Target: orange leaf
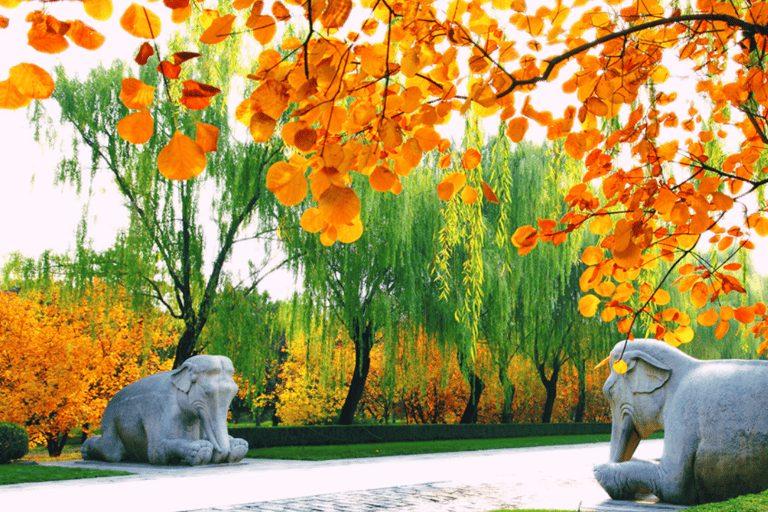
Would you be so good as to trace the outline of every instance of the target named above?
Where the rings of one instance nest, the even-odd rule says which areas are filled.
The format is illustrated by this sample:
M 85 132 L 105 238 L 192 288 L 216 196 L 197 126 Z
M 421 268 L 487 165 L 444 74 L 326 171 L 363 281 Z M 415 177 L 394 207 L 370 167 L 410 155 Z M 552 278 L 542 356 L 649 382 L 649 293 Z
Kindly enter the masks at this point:
M 451 155 L 449 154 L 445 154 L 440 157 L 439 163 L 439 167 L 444 169 L 450 167 L 451 163 Z
M 217 151 L 217 144 L 219 135 L 219 131 L 218 127 L 206 123 L 198 122 L 196 124 L 196 138 L 195 140 L 205 153 L 210 152 Z
M 388 168 L 383 165 L 378 165 L 369 176 L 369 185 L 375 190 L 379 192 L 387 192 L 393 187 L 398 180 L 397 176 Z
M 463 187 L 466 181 L 466 178 L 463 173 L 456 172 L 449 175 L 438 184 L 437 189 L 438 197 L 445 202 L 451 200 L 456 193 Z
M 385 149 L 393 149 L 401 145 L 403 139 L 401 130 L 397 122 L 391 119 L 385 117 L 380 120 L 378 127 L 378 135 Z
M 0 29 L 4 29 L 8 27 L 9 23 L 9 19 L 7 17 L 0 15 Z
M 538 239 L 538 230 L 529 225 L 519 227 L 512 236 L 511 240 L 514 246 L 518 248 L 518 254 L 522 256 L 528 253 L 537 245 Z
M 475 149 L 468 149 L 462 157 L 462 165 L 465 169 L 470 170 L 475 168 L 481 161 L 482 157 L 480 153 Z
M 583 133 L 570 133 L 567 137 L 565 143 L 565 149 L 568 155 L 577 160 L 583 159 L 586 149 L 586 139 Z
M 728 331 L 730 326 L 728 322 L 726 321 L 721 321 L 717 326 L 715 331 L 715 335 L 716 339 L 722 339 Z
M 325 29 L 336 29 L 343 26 L 352 10 L 352 0 L 329 0 L 325 9 L 320 18 L 321 23 Z
M 210 98 L 220 93 L 220 89 L 215 87 L 192 80 L 185 80 L 183 83 L 182 97 L 180 98 L 180 102 L 191 110 L 201 110 L 208 107 L 210 103 Z
M 276 21 L 272 16 L 266 15 L 251 15 L 246 22 L 246 26 L 251 29 L 255 39 L 263 46 L 269 44 L 272 40 L 276 32 Z
M 286 206 L 294 206 L 300 203 L 306 196 L 308 189 L 307 181 L 303 171 L 287 162 L 281 161 L 273 164 L 268 171 L 266 183 L 269 191 L 273 192 L 279 201 Z M 316 230 L 307 230 L 313 232 L 319 231 L 320 227 Z M 304 227 L 304 221 L 302 216 L 302 227 Z
M 181 66 L 172 63 L 169 61 L 165 60 L 158 63 L 157 69 L 161 74 L 167 78 L 172 79 L 176 79 L 180 76 L 181 70 Z
M 587 294 L 580 299 L 578 305 L 579 310 L 582 316 L 586 318 L 590 318 L 594 316 L 600 303 L 600 299 L 594 295 L 590 294 Z
M 158 167 L 159 171 L 167 178 L 173 180 L 187 180 L 200 174 L 208 163 L 205 154 L 202 149 L 195 141 L 178 131 L 176 131 L 170 142 L 161 150 L 157 157 Z
M 11 68 L 10 73 L 9 80 L 21 95 L 34 99 L 41 100 L 50 97 L 54 89 L 54 82 L 49 73 L 35 64 L 25 63 L 21 63 Z
M 151 11 L 133 2 L 123 14 L 120 19 L 120 24 L 123 29 L 130 34 L 136 37 L 144 39 L 154 39 L 160 34 L 161 28 L 161 19 Z
M 706 303 L 709 297 L 709 290 L 707 285 L 703 282 L 699 281 L 693 287 L 691 291 L 690 298 L 691 302 L 696 309 L 701 309 Z
M 323 246 L 330 246 L 334 244 L 337 239 L 337 230 L 335 225 L 327 225 L 321 233 L 319 238 Z
M 236 17 L 235 15 L 229 14 L 220 17 L 212 21 L 211 25 L 204 31 L 199 40 L 203 43 L 211 45 L 224 41 L 231 33 L 232 26 Z
M 190 17 L 192 13 L 191 4 L 189 4 L 185 7 L 182 7 L 173 9 L 171 14 L 171 18 L 172 22 L 179 24 L 184 22 Z
M 0 83 L 0 109 L 17 109 L 25 107 L 30 104 L 32 98 L 21 94 L 11 82 L 9 78 Z
M 584 263 L 588 265 L 595 265 L 603 261 L 604 256 L 603 249 L 595 246 L 588 246 L 584 251 L 581 258 Z
M 122 80 L 121 92 L 119 96 L 127 108 L 135 110 L 142 110 L 151 105 L 154 100 L 154 95 L 155 87 L 148 85 L 137 79 L 133 78 L 127 78 Z
M 85 11 L 90 17 L 99 21 L 105 21 L 111 17 L 113 13 L 113 5 L 111 0 L 83 0 L 83 4 Z
M 135 59 L 136 63 L 142 66 L 146 64 L 150 56 L 154 55 L 154 50 L 148 42 L 144 42 L 141 46 L 139 51 Z
M 461 200 L 466 204 L 473 204 L 478 200 L 478 195 L 477 190 L 468 185 L 461 191 Z
M 617 372 L 615 373 L 621 374 L 625 374 L 627 370 L 627 364 L 626 362 L 622 360 L 618 360 L 618 361 L 612 363 L 613 370 Z M 625 332 L 627 331 L 622 331 Z
M 149 141 L 153 135 L 154 127 L 154 122 L 149 110 L 144 110 L 130 114 L 122 119 L 117 124 L 117 130 L 119 135 L 125 140 L 133 144 L 143 144 Z
M 422 151 L 427 152 L 437 147 L 441 139 L 441 135 L 431 127 L 425 126 L 416 130 L 414 135 Z
M 753 322 L 755 318 L 755 312 L 749 307 L 743 306 L 745 307 L 740 307 L 735 310 L 734 315 L 736 320 L 743 324 L 749 324 Z
M 511 120 L 508 127 L 507 131 L 507 135 L 511 141 L 517 143 L 521 142 L 525 135 L 529 126 L 528 118 L 522 117 L 518 117 Z
M 589 228 L 590 232 L 597 235 L 605 235 L 609 233 L 613 227 L 613 221 L 609 215 L 596 215 L 590 223 Z
M 277 20 L 282 21 L 287 21 L 290 17 L 290 13 L 286 7 L 281 3 L 281 2 L 277 1 L 272 4 L 271 11 L 273 15 Z
M 360 214 L 361 204 L 359 199 L 353 189 L 346 187 L 342 187 L 331 185 L 320 195 L 318 202 L 318 207 L 327 222 L 334 225 L 347 224 L 353 221 L 354 218 Z
M 352 243 L 360 238 L 363 232 L 363 225 L 358 215 L 351 223 L 336 226 L 337 232 L 337 240 L 343 243 Z
M 250 128 L 250 132 L 255 142 L 260 143 L 266 142 L 273 136 L 276 126 L 276 121 L 262 112 L 257 112 L 251 117 Z
M 719 317 L 717 313 L 714 309 L 709 309 L 703 313 L 699 314 L 697 318 L 697 322 L 701 325 L 706 327 L 714 325 L 719 321 Z
M 484 181 L 482 183 L 482 187 L 485 199 L 490 202 L 498 204 L 499 200 L 494 192 L 490 186 Z
M 200 53 L 192 52 L 175 52 L 171 57 L 173 58 L 174 64 L 179 65 L 185 62 L 194 58 L 200 57 L 201 55 Z
M 300 222 L 300 226 L 306 231 L 312 233 L 316 233 L 322 230 L 326 225 L 320 212 L 317 208 L 308 208 L 302 215 Z
M 95 50 L 101 47 L 106 38 L 103 35 L 92 28 L 78 20 L 75 20 L 67 33 L 68 36 L 76 45 L 89 50 Z
M 52 29 L 50 31 L 47 21 L 37 22 L 33 23 L 27 34 L 29 45 L 38 51 L 45 53 L 54 54 L 59 53 L 67 49 L 69 45 L 62 33 Z

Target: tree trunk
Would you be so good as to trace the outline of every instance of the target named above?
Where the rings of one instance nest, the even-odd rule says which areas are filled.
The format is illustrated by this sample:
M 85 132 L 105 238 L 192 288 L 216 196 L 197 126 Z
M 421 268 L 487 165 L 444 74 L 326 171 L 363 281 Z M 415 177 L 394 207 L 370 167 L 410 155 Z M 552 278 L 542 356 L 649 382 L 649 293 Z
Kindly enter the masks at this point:
M 468 378 L 470 385 L 470 395 L 460 421 L 461 424 L 477 423 L 478 407 L 481 396 L 484 389 L 484 384 L 477 374 L 470 370 L 468 372 Z
M 66 433 L 61 434 L 57 434 L 47 433 L 46 436 L 48 455 L 52 457 L 57 457 L 61 455 L 64 447 L 68 438 L 68 433 L 64 432 Z
M 561 363 L 557 358 L 553 362 L 553 370 L 550 378 L 546 378 L 546 368 L 543 362 L 538 367 L 539 374 L 546 391 L 546 399 L 541 423 L 550 423 L 556 397 L 557 383 Z
M 583 422 L 586 404 L 586 384 L 585 380 L 586 368 L 585 369 L 586 359 L 581 359 L 578 363 L 577 371 L 578 381 L 578 387 L 579 391 L 577 404 L 573 421 L 578 423 Z
M 179 368 L 185 361 L 194 355 L 196 345 L 199 333 L 194 322 L 190 325 L 187 325 L 183 333 L 182 334 L 177 346 L 173 365 L 173 369 Z
M 511 424 L 513 419 L 512 409 L 516 388 L 514 384 L 511 383 L 506 373 L 506 369 L 499 369 L 499 378 L 502 386 L 504 397 L 502 412 L 501 422 L 505 424 Z
M 373 343 L 373 331 L 371 323 L 367 323 L 364 330 L 361 331 L 357 326 L 353 326 L 350 333 L 352 336 L 355 346 L 355 365 L 353 374 L 347 394 L 339 416 L 338 424 L 343 425 L 349 425 L 353 423 L 354 418 L 358 404 L 362 397 L 370 368 L 370 353 Z

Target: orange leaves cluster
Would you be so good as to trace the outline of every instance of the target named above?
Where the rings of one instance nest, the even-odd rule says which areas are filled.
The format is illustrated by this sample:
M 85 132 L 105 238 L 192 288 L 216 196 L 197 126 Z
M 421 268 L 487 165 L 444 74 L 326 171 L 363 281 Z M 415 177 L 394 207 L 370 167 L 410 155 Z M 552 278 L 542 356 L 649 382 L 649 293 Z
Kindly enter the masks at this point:
M 149 311 L 142 315 L 131 310 L 126 296 L 108 298 L 103 283 L 95 283 L 93 290 L 73 304 L 64 304 L 57 292 L 26 297 L 6 292 L 0 293 L 0 358 L 3 370 L 0 374 L 0 419 L 26 425 L 31 443 L 38 444 L 86 424 L 97 426 L 109 399 L 123 387 L 147 374 L 170 369 L 171 360 L 164 361 L 158 356 L 174 343 L 174 334 L 164 319 Z M 151 340 L 151 346 L 147 347 L 146 340 Z

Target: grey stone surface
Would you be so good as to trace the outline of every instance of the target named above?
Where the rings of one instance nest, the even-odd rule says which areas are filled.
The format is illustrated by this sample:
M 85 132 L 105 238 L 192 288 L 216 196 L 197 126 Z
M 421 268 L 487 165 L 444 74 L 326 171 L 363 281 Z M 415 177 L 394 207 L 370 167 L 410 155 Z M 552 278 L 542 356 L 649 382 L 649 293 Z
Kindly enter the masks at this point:
M 88 438 L 81 448 L 82 459 L 112 462 L 130 461 L 147 462 L 157 465 L 177 464 L 196 465 L 212 463 L 237 462 L 243 458 L 249 448 L 246 441 L 229 437 L 226 423 L 229 406 L 238 389 L 233 379 L 234 369 L 230 360 L 224 356 L 199 355 L 188 359 L 179 369 L 146 377 L 122 389 L 111 399 L 104 412 L 101 423 L 102 435 Z
M 104 512 L 106 502 L 110 512 L 250 511 L 286 511 L 331 510 L 369 512 L 388 510 L 411 512 L 488 511 L 504 506 L 515 508 L 535 508 L 611 512 L 678 511 L 686 507 L 646 502 L 612 501 L 594 478 L 591 468 L 608 457 L 609 443 L 588 445 L 493 450 L 470 452 L 316 462 L 244 459 L 241 463 L 187 467 L 126 463 L 110 464 L 94 461 L 55 462 L 58 466 L 124 470 L 136 473 L 131 476 L 61 482 L 0 486 L 0 511 L 11 511 Z M 662 447 L 660 439 L 641 442 L 635 455 L 648 459 L 660 458 Z
M 635 340 L 618 343 L 612 351 L 612 360 L 623 359 L 627 364 L 627 373 L 619 374 L 612 368 L 603 390 L 611 405 L 613 423 L 609 463 L 596 466 L 594 473 L 601 486 L 615 499 L 627 499 L 639 492 L 651 492 L 665 502 L 687 504 L 720 501 L 739 495 L 760 492 L 768 487 L 768 362 L 735 360 L 700 361 L 663 342 L 655 340 Z M 631 459 L 640 440 L 661 429 L 665 432 L 663 455 L 659 462 Z

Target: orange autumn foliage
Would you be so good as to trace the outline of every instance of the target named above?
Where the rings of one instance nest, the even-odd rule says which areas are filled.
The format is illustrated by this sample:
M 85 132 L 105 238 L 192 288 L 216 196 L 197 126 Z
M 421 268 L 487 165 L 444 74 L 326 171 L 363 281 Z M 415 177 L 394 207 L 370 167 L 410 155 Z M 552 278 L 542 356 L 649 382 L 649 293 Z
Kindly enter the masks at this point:
M 164 318 L 150 311 L 140 315 L 132 311 L 123 295 L 108 300 L 104 283 L 96 283 L 92 291 L 86 293 L 74 303 L 61 301 L 57 290 L 24 296 L 8 292 L 0 293 L 0 386 L 0 419 L 26 426 L 31 446 L 48 442 L 49 449 L 74 428 L 89 426 L 96 429 L 108 401 L 123 387 L 148 374 L 170 369 L 171 361 L 166 357 L 175 340 L 173 331 Z
M 558 243 L 585 224 L 601 237 L 595 246 L 604 256 L 585 271 L 581 290 L 590 296 L 581 311 L 611 319 L 622 317 L 617 330 L 629 337 L 641 316 L 655 337 L 676 343 L 689 337 L 688 325 L 658 301 L 657 289 L 675 285 L 703 309 L 729 293 L 746 293 L 738 275 L 725 266 L 739 252 L 755 247 L 750 237 L 768 235 L 766 203 L 745 201 L 768 183 L 763 155 L 768 143 L 768 54 L 768 0 L 725 1 L 697 0 L 684 10 L 675 3 L 656 0 L 547 0 L 543 2 L 407 1 L 339 0 L 295 2 L 235 0 L 193 10 L 189 1 L 168 2 L 148 8 L 133 2 L 119 16 L 121 28 L 140 39 L 157 39 L 163 28 L 153 9 L 169 8 L 174 23 L 188 22 L 204 29 L 196 46 L 221 44 L 233 37 L 253 37 L 260 47 L 247 78 L 255 85 L 234 113 L 258 144 L 280 134 L 299 161 L 273 168 L 272 191 L 284 205 L 298 205 L 311 198 L 311 222 L 304 223 L 327 245 L 355 240 L 364 227 L 358 221 L 362 205 L 349 173 L 362 174 L 374 190 L 398 193 L 427 150 L 448 153 L 450 143 L 435 133 L 455 115 L 496 116 L 507 123 L 506 136 L 520 143 L 534 124 L 543 127 L 549 140 L 562 140 L 566 154 L 584 163 L 583 180 L 569 191 L 567 214 L 540 226 L 523 226 L 507 239 L 523 254 L 533 251 L 538 241 Z M 86 48 L 98 48 L 102 35 L 78 20 L 63 22 L 50 13 L 57 2 L 40 2 L 46 9 L 27 14 L 27 43 L 42 53 L 64 52 L 71 41 Z M 174 125 L 173 136 L 158 156 L 158 168 L 170 179 L 190 179 L 204 171 L 206 157 L 200 143 Z M 473 204 L 496 197 L 490 184 L 481 184 L 473 168 L 478 165 L 476 148 L 468 148 L 461 159 L 462 167 L 449 170 L 436 191 L 442 199 Z M 52 93 L 50 74 L 36 70 L 0 80 L 0 108 L 21 108 Z M 681 281 L 655 283 L 649 273 L 660 259 L 679 269 L 698 246 L 708 243 L 718 258 L 713 264 L 700 265 Z M 218 90 L 214 84 L 200 84 L 177 98 L 166 92 L 175 109 L 193 117 Z M 761 352 L 768 348 L 768 317 L 756 303 L 737 316 L 742 332 L 763 340 Z M 146 114 L 122 125 L 121 136 L 140 144 L 151 131 Z M 84 0 L 84 12 L 98 22 L 113 16 L 112 0 Z M 180 61 L 159 69 L 168 81 L 178 80 Z M 292 23 L 304 37 L 287 37 L 278 45 L 274 38 Z M 686 92 L 676 84 L 668 66 L 687 78 Z M 551 82 L 564 103 L 551 112 Z M 617 286 L 614 296 L 601 295 L 607 283 Z M 19 0 L 1 0 L 1 7 L 13 9 Z M 16 21 L 2 14 L 0 29 Z M 442 169 L 451 166 L 446 153 L 439 159 Z M 726 158 L 712 158 L 726 147 Z M 146 49 L 138 60 L 146 63 Z

